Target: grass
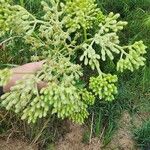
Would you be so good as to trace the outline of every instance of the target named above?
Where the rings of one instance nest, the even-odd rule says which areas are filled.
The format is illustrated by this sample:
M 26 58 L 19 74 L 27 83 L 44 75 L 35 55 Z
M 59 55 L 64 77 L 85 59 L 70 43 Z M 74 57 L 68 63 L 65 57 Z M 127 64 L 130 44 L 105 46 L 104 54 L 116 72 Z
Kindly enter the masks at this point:
M 55 116 L 41 119 L 35 124 L 28 124 L 24 121 L 20 120 L 20 117 L 15 114 L 12 112 L 0 111 L 0 136 L 3 137 L 15 138 L 24 139 L 24 137 L 28 139 L 29 143 L 34 145 L 38 145 L 39 149 L 46 150 L 47 146 L 51 145 L 51 144 L 55 143 L 55 141 L 61 137 L 67 132 L 68 128 L 64 126 L 64 121 L 60 120 L 58 120 Z M 2 117 L 3 115 L 3 119 Z
M 149 150 L 150 148 L 150 120 L 149 120 L 145 122 L 144 122 L 141 127 L 138 128 L 134 130 L 134 139 L 136 140 L 137 144 L 137 146 L 141 148 L 143 150 Z

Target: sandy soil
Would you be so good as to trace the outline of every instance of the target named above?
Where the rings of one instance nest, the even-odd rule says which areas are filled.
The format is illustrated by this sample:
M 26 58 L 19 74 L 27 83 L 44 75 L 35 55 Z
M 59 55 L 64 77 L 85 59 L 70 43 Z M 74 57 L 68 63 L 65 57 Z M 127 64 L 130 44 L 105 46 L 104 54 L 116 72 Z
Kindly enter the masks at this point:
M 56 145 L 56 150 L 101 150 L 101 144 L 98 138 L 94 138 L 92 139 L 90 144 L 84 144 L 82 141 L 83 134 L 84 130 L 84 127 L 78 125 L 72 124 L 70 124 L 70 132 L 65 135 L 65 137 L 59 140 Z
M 131 131 L 131 127 L 133 123 L 133 121 L 129 113 L 125 111 L 122 115 L 122 116 L 118 124 L 119 124 L 119 128 L 118 129 L 114 135 L 111 142 L 109 144 L 104 150 L 138 150 L 135 146 L 135 144 L 133 140 Z M 136 123 L 139 122 L 137 117 L 137 119 L 135 119 Z

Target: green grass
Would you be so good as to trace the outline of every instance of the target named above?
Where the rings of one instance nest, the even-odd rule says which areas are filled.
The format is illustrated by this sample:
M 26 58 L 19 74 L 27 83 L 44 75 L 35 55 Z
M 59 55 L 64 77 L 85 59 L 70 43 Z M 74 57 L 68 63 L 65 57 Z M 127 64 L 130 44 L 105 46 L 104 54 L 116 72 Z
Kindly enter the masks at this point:
M 149 150 L 150 148 L 150 120 L 149 120 L 145 122 L 144 122 L 141 127 L 137 128 L 134 132 L 134 138 L 136 141 L 138 146 L 143 150 Z

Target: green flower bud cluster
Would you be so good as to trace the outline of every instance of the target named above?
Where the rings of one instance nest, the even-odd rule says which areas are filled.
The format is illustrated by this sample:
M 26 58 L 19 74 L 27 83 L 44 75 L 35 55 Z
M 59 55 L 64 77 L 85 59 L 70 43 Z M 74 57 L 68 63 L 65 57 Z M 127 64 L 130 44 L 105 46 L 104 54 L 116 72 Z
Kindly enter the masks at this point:
M 11 23 L 13 32 L 18 34 L 22 33 L 24 35 L 29 35 L 27 36 L 31 35 L 35 28 L 36 22 L 35 18 L 24 8 L 18 5 L 14 5 L 16 6 L 12 6 L 11 8 L 14 12 L 11 17 L 12 21 Z
M 145 63 L 144 63 L 146 59 L 142 56 L 142 55 L 146 53 L 146 47 L 143 43 L 143 41 L 138 41 L 140 42 L 136 42 L 132 45 L 127 47 L 128 51 L 129 49 L 129 53 L 128 55 L 127 53 L 125 58 L 122 58 L 118 61 L 117 66 L 117 70 L 122 72 L 127 69 L 131 71 L 134 71 L 134 69 L 139 69 L 140 66 L 144 66 Z
M 38 97 L 38 93 L 37 84 L 40 80 L 35 77 L 34 75 L 28 75 L 23 78 L 23 80 L 19 80 L 16 85 L 12 87 L 10 92 L 5 94 L 1 96 L 2 102 L 2 106 L 6 107 L 7 110 L 13 110 L 17 113 L 23 113 L 23 118 L 25 118 L 25 113 L 27 109 L 29 109 L 32 104 L 35 100 Z M 31 115 L 30 116 L 31 111 L 28 115 L 29 115 L 29 123 L 32 119 L 33 122 L 35 118 L 35 116 Z M 34 111 L 33 113 L 37 112 L 35 111 L 37 110 L 33 110 Z M 33 117 L 31 120 L 31 116 Z M 36 98 L 34 98 L 33 97 L 37 97 Z M 32 98 L 34 99 L 32 101 Z
M 102 12 L 103 11 L 99 11 L 97 14 L 96 19 L 94 23 L 94 25 L 99 26 L 100 23 L 104 22 L 106 17 Z
M 120 21 L 118 23 L 117 20 L 120 15 L 118 14 L 114 14 L 111 12 L 106 18 L 105 16 L 105 20 L 99 24 L 99 30 L 95 35 L 89 47 L 87 43 L 83 45 L 84 49 L 85 49 L 84 53 L 81 57 L 81 60 L 83 60 L 85 56 L 85 64 L 88 64 L 88 59 L 86 56 L 88 52 L 90 56 L 94 57 L 95 58 L 90 58 L 89 56 L 90 62 L 90 66 L 92 66 L 92 69 L 95 69 L 93 62 L 93 61 L 96 62 L 97 66 L 99 66 L 98 61 L 95 59 L 100 59 L 100 55 L 96 54 L 94 53 L 96 53 L 92 46 L 94 43 L 100 46 L 101 48 L 101 58 L 104 62 L 106 59 L 106 54 L 112 61 L 114 58 L 113 52 L 119 54 L 120 52 L 120 47 L 118 44 L 120 43 L 119 38 L 117 34 L 118 31 L 123 29 L 123 25 L 124 27 L 127 23 L 127 22 Z
M 11 92 L 5 94 L 1 97 L 2 101 L 2 105 L 8 110 L 12 109 L 13 110 L 17 113 L 21 113 L 22 115 L 22 119 L 27 119 L 29 124 L 30 122 L 34 123 L 36 122 L 38 118 L 46 117 L 49 112 L 53 113 L 57 113 L 58 118 L 69 118 L 75 122 L 79 123 L 83 123 L 84 119 L 87 118 L 88 113 L 86 109 L 87 107 L 87 103 L 84 103 L 81 98 L 80 92 L 78 92 L 78 88 L 76 86 L 76 80 L 80 80 L 79 79 L 82 74 L 80 65 L 77 65 L 70 63 L 70 61 L 66 58 L 62 59 L 60 59 L 59 62 L 53 61 L 51 60 L 45 63 L 41 71 L 37 73 L 39 77 L 38 78 L 34 75 L 31 75 L 25 76 L 23 80 L 18 81 L 16 85 L 11 88 Z M 44 88 L 39 92 L 37 88 L 37 82 L 38 84 L 42 80 L 49 83 L 48 87 Z M 49 67 L 49 64 L 51 64 L 51 67 Z M 79 113 L 78 115 L 76 114 Z
M 47 80 L 51 81 L 50 85 L 48 87 L 41 90 L 40 94 L 42 94 L 41 96 L 42 102 L 44 99 L 44 102 L 48 103 L 52 111 L 51 113 L 53 114 L 56 113 L 58 117 L 64 119 L 64 118 L 68 118 L 77 123 L 83 123 L 84 119 L 87 118 L 88 114 L 87 109 L 86 111 L 87 105 L 87 103 L 84 103 L 81 98 L 80 93 L 77 88 L 76 85 L 76 80 L 79 80 L 80 76 L 82 76 L 82 74 L 80 70 L 82 68 L 78 65 L 72 64 L 68 61 L 68 59 L 63 58 L 65 59 L 60 59 L 59 62 L 54 61 L 50 61 L 46 64 L 43 66 L 47 68 L 46 69 L 42 68 L 49 74 L 49 79 Z M 58 75 L 57 76 L 57 79 L 56 79 L 54 74 Z M 51 64 L 52 67 L 47 67 Z
M 30 44 L 31 48 L 31 50 L 38 51 L 41 56 L 37 56 L 40 57 L 46 58 L 50 55 L 60 55 L 60 50 L 63 55 L 72 55 L 74 52 L 71 47 L 75 45 L 73 44 L 77 42 L 72 39 L 68 41 L 70 41 L 69 45 L 65 42 L 69 39 L 70 35 L 69 31 L 64 30 L 64 26 L 65 26 L 62 18 L 64 18 L 62 16 L 64 12 L 63 11 L 59 9 L 59 3 L 56 1 L 51 1 L 51 8 L 46 2 L 42 1 L 41 3 L 45 12 L 45 15 L 41 17 L 41 20 L 35 19 L 37 18 L 28 12 L 29 19 L 22 21 L 22 27 L 17 25 L 18 26 L 18 30 L 22 30 L 22 31 L 25 35 L 22 37 L 25 39 L 25 43 L 28 44 Z M 18 14 L 23 13 L 27 13 L 24 9 L 20 9 L 21 12 L 18 12 Z M 25 27 L 26 31 L 25 30 L 23 31 L 22 28 Z M 23 24 L 26 22 L 28 25 Z M 57 54 L 56 52 L 57 50 Z
M 128 69 L 132 71 L 135 69 L 138 69 L 139 67 L 144 65 L 145 58 L 142 57 L 139 49 L 144 49 L 141 51 L 147 52 L 145 51 L 146 47 L 142 41 L 136 42 L 131 46 L 120 46 L 119 43 L 120 43 L 119 38 L 117 34 L 118 31 L 123 29 L 123 27 L 128 23 L 126 22 L 120 21 L 118 22 L 117 20 L 120 15 L 118 14 L 114 14 L 111 12 L 106 18 L 105 16 L 105 21 L 101 22 L 99 25 L 100 29 L 99 30 L 94 36 L 94 38 L 89 40 L 90 41 L 89 45 L 88 43 L 84 43 L 83 46 L 83 50 L 84 50 L 83 54 L 80 58 L 81 62 L 82 61 L 84 60 L 84 64 L 86 65 L 88 64 L 90 65 L 92 69 L 98 68 L 100 67 L 98 59 L 100 59 L 100 58 L 104 61 L 106 61 L 106 56 L 108 56 L 112 61 L 114 58 L 114 54 L 112 53 L 121 54 L 121 59 L 119 61 L 117 64 L 117 70 L 119 70 L 123 71 L 124 69 Z M 101 51 L 101 56 L 97 53 L 96 55 L 96 51 L 93 47 L 95 44 L 100 46 L 101 48 L 100 53 Z M 125 53 L 127 55 L 126 59 L 123 59 L 122 57 Z M 125 52 L 125 49 L 129 49 L 129 54 Z M 135 52 L 139 50 L 139 54 Z M 134 66 L 134 68 L 132 65 L 133 62 Z M 100 74 L 99 68 L 98 71 Z M 139 48 L 142 47 L 144 48 Z
M 44 16 L 43 17 L 44 20 L 50 21 L 55 19 L 55 20 L 60 18 L 56 18 L 56 15 L 58 17 L 62 15 L 62 14 L 61 10 L 59 13 L 58 8 L 59 7 L 60 9 L 60 7 L 59 3 L 60 5 L 59 0 L 53 0 L 49 3 L 51 3 L 51 7 L 49 6 L 47 2 L 43 1 L 41 1 L 41 5 L 43 6 L 43 10 L 46 12 Z M 56 13 L 53 13 L 54 12 Z
M 101 47 L 101 57 L 104 62 L 106 60 L 106 56 L 108 56 L 112 61 L 114 58 L 113 52 L 114 53 L 115 53 L 119 54 L 120 52 L 119 48 L 118 47 L 119 42 L 119 38 L 116 33 L 107 33 L 103 35 L 99 34 L 100 32 L 97 34 L 95 34 L 94 40 L 96 44 L 100 45 Z
M 101 75 L 97 77 L 91 77 L 90 79 L 89 88 L 94 92 L 96 96 L 98 95 L 100 99 L 103 99 L 107 101 L 111 101 L 114 100 L 114 95 L 117 94 L 117 87 L 115 86 L 115 82 L 116 83 L 118 79 L 116 75 L 106 74 L 102 74 L 104 75 Z
M 81 92 L 82 100 L 88 105 L 93 105 L 95 101 L 95 97 L 92 92 L 90 92 L 86 89 L 85 89 L 81 90 Z
M 0 3 L 0 34 L 2 37 L 2 33 L 5 34 L 5 32 L 10 30 L 11 28 L 11 32 L 12 32 L 16 33 L 20 35 L 21 34 L 29 35 L 34 31 L 36 23 L 36 18 L 31 14 L 24 8 L 18 5 L 10 5 L 10 0 L 1 0 Z
M 28 123 L 34 123 L 38 120 L 37 119 L 44 117 L 45 117 L 49 114 L 48 113 L 51 109 L 49 103 L 45 101 L 44 100 L 42 96 L 37 96 L 32 99 L 32 102 L 29 103 L 27 107 L 23 110 L 23 114 L 21 118 L 23 121 L 24 119 L 28 120 Z
M 95 5 L 95 0 L 73 0 L 75 1 L 70 0 L 66 0 L 66 4 L 62 6 L 65 11 L 65 12 L 67 15 L 68 16 L 64 17 L 64 21 L 66 25 L 67 28 L 71 28 L 74 31 L 81 28 L 82 26 L 85 29 L 93 28 L 92 27 L 97 19 L 99 19 L 100 22 L 101 17 L 103 20 L 103 14 L 98 12 L 101 12 L 99 8 L 98 9 L 96 3 Z M 96 15 L 99 14 L 98 16 Z
M 42 94 L 41 98 L 44 99 L 41 101 L 43 101 L 49 105 L 52 109 L 52 114 L 57 114 L 58 118 L 63 118 L 61 119 L 68 118 L 75 122 L 79 123 L 83 123 L 84 119 L 87 118 L 88 113 L 87 110 L 86 111 L 87 106 L 83 101 L 82 103 L 81 98 L 79 94 L 78 90 L 75 86 L 71 84 L 70 85 L 66 84 L 69 82 L 64 82 L 66 83 L 62 83 L 59 85 L 52 83 L 47 87 L 41 90 L 40 93 Z M 76 117 L 77 116 L 79 117 Z
M 59 60 L 54 60 L 50 57 L 43 66 L 43 67 L 40 74 L 39 78 L 44 81 L 48 82 L 49 80 L 50 82 L 53 81 L 62 82 L 64 80 L 65 82 L 70 81 L 71 81 L 73 85 L 74 84 L 76 83 L 75 81 L 79 80 L 81 76 L 83 76 L 82 70 L 80 65 L 71 63 L 69 59 L 67 58 L 59 58 Z
M 31 35 L 28 35 L 24 37 L 26 43 L 29 44 L 30 44 L 31 49 L 32 51 L 36 51 L 40 48 L 45 47 L 45 44 L 42 43 L 41 40 L 40 40 L 35 37 Z
M 120 52 L 120 47 L 117 45 L 120 43 L 119 38 L 117 34 L 118 31 L 123 29 L 123 28 L 127 23 L 128 22 L 119 21 L 118 23 L 117 19 L 118 19 L 120 15 L 119 14 L 115 14 L 111 12 L 105 19 L 102 23 L 99 24 L 100 30 L 99 28 L 99 32 L 95 34 L 94 41 L 97 44 L 101 46 L 101 53 L 102 57 L 101 57 L 104 62 L 106 59 L 106 54 L 111 60 L 114 59 L 114 56 L 112 52 L 119 54 Z
M 84 65 L 88 65 L 89 64 L 94 71 L 95 67 L 95 66 L 99 66 L 99 61 L 98 60 L 100 59 L 100 55 L 96 54 L 95 50 L 93 49 L 92 45 L 93 44 L 89 45 L 85 43 L 86 44 L 83 44 L 84 53 L 83 54 L 80 58 L 80 61 L 83 61 L 84 59 Z
M 102 23 L 99 24 L 99 27 L 101 28 L 100 31 L 101 35 L 102 34 L 110 32 L 117 32 L 123 29 L 123 27 L 127 25 L 127 22 L 125 21 L 117 21 L 117 20 L 120 16 L 120 14 L 115 14 L 112 12 L 109 13 L 109 14 Z
M 8 32 L 10 28 L 9 27 L 9 23 L 5 20 L 9 20 L 8 19 L 11 13 L 10 6 L 12 5 L 9 4 L 10 0 L 0 0 L 0 37 L 4 35 L 6 31 L 7 32 Z
M 7 69 L 0 70 L 0 86 L 6 85 L 9 81 L 11 77 L 12 72 L 8 69 L 6 68 Z

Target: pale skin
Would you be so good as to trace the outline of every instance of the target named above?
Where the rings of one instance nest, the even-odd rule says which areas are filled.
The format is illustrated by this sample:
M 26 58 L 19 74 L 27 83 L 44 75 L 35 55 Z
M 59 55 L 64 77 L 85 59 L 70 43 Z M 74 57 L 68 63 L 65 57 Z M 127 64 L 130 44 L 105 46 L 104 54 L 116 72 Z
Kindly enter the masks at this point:
M 12 75 L 9 82 L 3 87 L 3 90 L 5 93 L 10 91 L 11 87 L 15 85 L 17 83 L 15 82 L 23 78 L 23 76 L 25 76 L 27 74 L 34 74 L 41 69 L 44 62 L 45 61 L 41 61 L 39 62 L 28 63 L 21 66 L 16 67 L 12 69 L 11 68 L 12 74 Z M 46 86 L 46 83 L 42 82 L 38 83 L 38 88 L 40 89 L 45 86 Z

